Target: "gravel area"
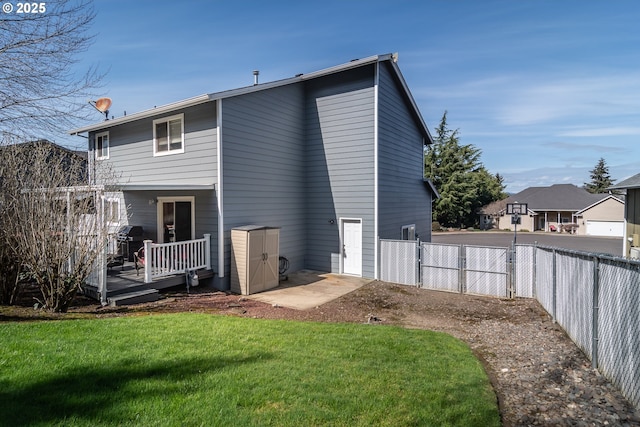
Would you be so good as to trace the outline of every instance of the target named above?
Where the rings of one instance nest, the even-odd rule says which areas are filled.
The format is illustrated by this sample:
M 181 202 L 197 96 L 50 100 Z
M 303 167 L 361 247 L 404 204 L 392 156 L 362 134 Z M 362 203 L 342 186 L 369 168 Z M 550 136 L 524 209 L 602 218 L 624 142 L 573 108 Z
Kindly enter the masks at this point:
M 240 296 L 228 294 L 201 287 L 188 294 L 181 292 L 166 292 L 165 298 L 157 302 L 117 308 L 99 307 L 95 303 L 80 299 L 78 305 L 70 309 L 69 313 L 56 315 L 33 310 L 7 307 L 0 308 L 0 322 L 32 318 L 62 318 L 120 316 L 132 314 L 186 311 L 227 314 L 245 317 L 337 322 L 352 322 L 399 325 L 404 327 L 435 330 L 448 333 L 466 342 L 483 363 L 496 392 L 504 426 L 640 426 L 640 411 L 635 409 L 608 380 L 593 369 L 585 356 L 550 318 L 535 300 L 522 299 L 512 300 L 464 295 L 427 290 L 381 282 L 373 282 L 338 299 L 313 309 L 301 311 L 266 304 Z

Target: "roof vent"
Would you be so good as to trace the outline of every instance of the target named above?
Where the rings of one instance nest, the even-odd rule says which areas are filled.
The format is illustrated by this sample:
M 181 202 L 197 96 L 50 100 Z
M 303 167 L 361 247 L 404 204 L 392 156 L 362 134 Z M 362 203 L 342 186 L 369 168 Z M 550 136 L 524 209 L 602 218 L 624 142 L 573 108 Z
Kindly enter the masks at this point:
M 254 81 L 254 85 L 258 85 L 258 82 L 259 70 L 255 70 L 253 71 Z

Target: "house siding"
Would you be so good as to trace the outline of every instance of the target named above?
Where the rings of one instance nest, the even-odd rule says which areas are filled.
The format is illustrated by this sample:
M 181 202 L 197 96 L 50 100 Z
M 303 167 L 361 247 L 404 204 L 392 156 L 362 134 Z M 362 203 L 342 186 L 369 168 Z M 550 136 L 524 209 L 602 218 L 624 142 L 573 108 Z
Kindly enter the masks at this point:
M 225 258 L 227 276 L 230 268 L 230 230 L 234 227 L 252 224 L 280 227 L 280 254 L 290 261 L 290 272 L 304 268 L 305 237 L 305 190 L 303 177 L 305 173 L 304 114 L 304 93 L 302 84 L 294 84 L 222 100 L 223 125 L 222 130 L 223 176 L 225 239 Z
M 374 187 L 374 110 L 373 65 L 335 75 L 323 77 L 307 83 L 306 116 L 307 159 L 305 164 L 307 204 L 307 251 L 306 267 L 313 270 L 339 272 L 340 241 L 339 218 L 358 218 L 362 220 L 362 276 L 375 278 Z
M 402 226 L 415 224 L 417 233 L 421 241 L 431 241 L 432 203 L 432 193 L 423 180 L 423 136 L 386 63 L 381 65 L 379 75 L 379 157 L 378 161 L 379 199 L 379 237 L 385 239 L 400 239 Z
M 587 228 L 586 226 L 588 221 L 622 222 L 624 219 L 624 203 L 618 200 L 611 198 L 609 198 L 586 210 L 582 214 L 582 218 L 578 218 L 578 225 L 577 234 L 586 234 Z
M 210 185 L 216 182 L 216 126 L 216 118 L 215 103 L 210 102 L 178 111 L 109 128 L 109 158 L 105 163 L 112 165 L 122 185 L 157 185 L 162 184 L 181 185 Z M 174 115 L 184 113 L 184 153 L 153 157 L 153 120 Z

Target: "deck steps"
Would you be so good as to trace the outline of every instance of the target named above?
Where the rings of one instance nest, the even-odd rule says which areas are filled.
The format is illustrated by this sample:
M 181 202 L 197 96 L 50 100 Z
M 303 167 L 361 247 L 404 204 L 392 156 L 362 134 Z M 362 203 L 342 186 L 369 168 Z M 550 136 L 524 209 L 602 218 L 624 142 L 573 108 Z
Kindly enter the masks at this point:
M 114 306 L 120 306 L 155 301 L 160 299 L 159 291 L 180 286 L 185 286 L 186 282 L 186 274 L 178 274 L 157 279 L 150 283 L 144 283 L 143 274 L 137 273 L 132 265 L 126 264 L 121 268 L 109 269 L 107 273 L 107 304 Z M 89 284 L 84 286 L 82 292 L 84 295 L 99 301 L 101 300 L 100 293 L 97 286 Z M 197 272 L 201 286 L 205 284 L 203 281 L 214 278 L 214 272 L 211 270 L 198 270 Z
M 108 298 L 108 304 L 113 307 L 118 306 L 137 304 L 147 302 L 151 302 L 156 301 L 160 299 L 160 295 L 157 289 L 144 289 L 131 292 L 122 293 Z

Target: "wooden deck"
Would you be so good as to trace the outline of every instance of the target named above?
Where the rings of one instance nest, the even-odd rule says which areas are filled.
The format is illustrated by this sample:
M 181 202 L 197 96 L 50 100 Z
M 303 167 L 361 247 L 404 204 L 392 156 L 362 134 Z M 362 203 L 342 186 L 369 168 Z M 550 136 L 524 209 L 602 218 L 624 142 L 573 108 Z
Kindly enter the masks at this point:
M 179 274 L 156 279 L 151 283 L 144 283 L 144 271 L 142 268 L 137 274 L 133 262 L 125 262 L 124 265 L 112 267 L 107 270 L 107 301 L 112 305 L 121 305 L 142 302 L 146 298 L 140 299 L 139 297 L 143 295 L 147 296 L 146 301 L 152 300 L 152 295 L 158 291 L 169 288 L 181 286 L 186 286 L 186 274 Z M 84 294 L 99 301 L 100 299 L 99 289 L 95 286 L 91 285 L 86 285 L 83 289 Z M 198 276 L 200 281 L 213 277 L 213 271 L 209 270 L 198 270 Z M 127 296 L 130 296 L 132 302 L 127 302 Z

